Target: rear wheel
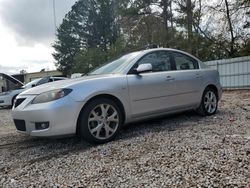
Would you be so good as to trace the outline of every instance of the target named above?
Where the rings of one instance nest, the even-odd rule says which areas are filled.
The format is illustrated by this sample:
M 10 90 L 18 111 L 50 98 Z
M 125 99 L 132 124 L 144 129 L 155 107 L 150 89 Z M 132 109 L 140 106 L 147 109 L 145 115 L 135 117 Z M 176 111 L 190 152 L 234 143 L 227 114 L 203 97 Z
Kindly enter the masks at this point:
M 122 114 L 117 104 L 113 101 L 109 99 L 102 98 L 91 101 L 81 112 L 79 124 L 80 135 L 87 141 L 91 143 L 99 144 L 107 142 L 113 139 L 117 134 L 122 123 Z
M 216 92 L 215 93 L 214 89 L 208 88 L 206 88 L 203 94 L 201 102 L 199 108 L 197 110 L 200 115 L 204 116 L 208 115 L 212 115 L 216 113 L 218 105 L 218 98 Z

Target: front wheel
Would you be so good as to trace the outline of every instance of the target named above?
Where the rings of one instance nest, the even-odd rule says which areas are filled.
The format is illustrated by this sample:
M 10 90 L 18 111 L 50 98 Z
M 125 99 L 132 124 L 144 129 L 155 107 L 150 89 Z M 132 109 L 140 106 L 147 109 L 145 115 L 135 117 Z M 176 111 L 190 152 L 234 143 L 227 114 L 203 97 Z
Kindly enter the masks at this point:
M 117 104 L 113 101 L 109 99 L 102 98 L 91 101 L 86 107 L 85 107 L 81 113 L 80 118 L 80 124 L 78 125 L 80 129 L 80 135 L 87 141 L 91 143 L 98 144 L 105 143 L 113 139 L 117 134 L 120 127 L 122 123 L 122 114 Z
M 203 94 L 201 102 L 199 108 L 197 110 L 200 115 L 204 116 L 208 115 L 212 115 L 216 113 L 218 105 L 218 98 L 215 91 L 214 90 L 210 88 L 206 88 Z

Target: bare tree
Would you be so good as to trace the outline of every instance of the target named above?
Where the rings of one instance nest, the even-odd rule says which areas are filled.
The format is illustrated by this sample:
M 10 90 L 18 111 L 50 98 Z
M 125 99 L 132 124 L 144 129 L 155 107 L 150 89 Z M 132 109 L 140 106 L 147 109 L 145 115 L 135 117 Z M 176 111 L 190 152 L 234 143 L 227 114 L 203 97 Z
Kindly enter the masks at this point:
M 193 38 L 193 33 L 192 29 L 193 23 L 193 17 L 192 4 L 191 0 L 186 0 L 186 8 L 187 20 L 187 24 L 188 38 L 189 42 L 191 42 Z
M 226 15 L 227 20 L 229 28 L 230 36 L 230 49 L 229 54 L 230 56 L 234 56 L 235 52 L 235 47 L 234 49 L 235 43 L 235 39 L 234 32 L 232 24 L 231 16 L 229 6 L 228 0 L 223 0 L 225 1 Z

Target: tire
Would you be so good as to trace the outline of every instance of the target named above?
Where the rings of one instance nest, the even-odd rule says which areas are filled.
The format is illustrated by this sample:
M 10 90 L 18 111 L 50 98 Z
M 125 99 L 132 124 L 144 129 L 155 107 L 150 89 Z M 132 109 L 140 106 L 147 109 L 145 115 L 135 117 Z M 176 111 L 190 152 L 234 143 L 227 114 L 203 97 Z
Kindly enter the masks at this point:
M 200 105 L 197 110 L 198 114 L 200 114 L 202 116 L 209 116 L 215 114 L 217 112 L 218 102 L 218 97 L 215 90 L 211 88 L 206 88 L 203 93 L 202 98 Z
M 113 101 L 109 99 L 104 98 L 101 98 L 93 100 L 85 106 L 80 115 L 79 120 L 79 124 L 78 124 L 81 137 L 88 142 L 94 144 L 100 144 L 108 142 L 114 139 L 114 138 L 117 134 L 118 133 L 122 123 L 122 119 L 123 119 L 121 111 L 117 104 Z

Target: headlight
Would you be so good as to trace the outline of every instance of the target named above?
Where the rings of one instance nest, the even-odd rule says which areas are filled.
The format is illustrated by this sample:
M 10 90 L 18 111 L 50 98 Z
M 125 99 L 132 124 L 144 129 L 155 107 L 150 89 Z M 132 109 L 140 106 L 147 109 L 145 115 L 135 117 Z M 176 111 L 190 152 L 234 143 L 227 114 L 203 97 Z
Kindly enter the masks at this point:
M 73 89 L 57 89 L 59 90 L 54 90 L 40 94 L 41 95 L 36 96 L 32 102 L 32 104 L 44 103 L 56 100 L 64 97 L 68 95 L 72 90 Z
M 10 91 L 6 91 L 8 92 L 4 92 L 0 93 L 0 96 L 2 96 L 10 94 Z

